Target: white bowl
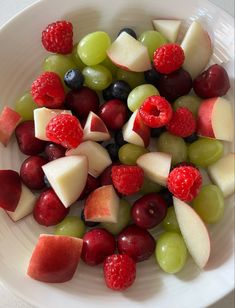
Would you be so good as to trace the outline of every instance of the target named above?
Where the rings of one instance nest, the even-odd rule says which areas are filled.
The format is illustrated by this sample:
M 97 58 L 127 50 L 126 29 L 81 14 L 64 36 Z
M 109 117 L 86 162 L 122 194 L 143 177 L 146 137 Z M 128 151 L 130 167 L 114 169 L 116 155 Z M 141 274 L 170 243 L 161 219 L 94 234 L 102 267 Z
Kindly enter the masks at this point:
M 209 227 L 212 241 L 212 254 L 206 270 L 201 272 L 190 258 L 182 272 L 176 275 L 168 275 L 162 272 L 156 264 L 154 257 L 147 261 L 138 264 L 137 279 L 135 284 L 127 291 L 122 293 L 109 291 L 104 285 L 101 266 L 95 267 L 90 267 L 80 264 L 75 276 L 70 282 L 62 284 L 46 284 L 35 281 L 26 276 L 27 265 L 33 249 L 40 233 L 50 233 L 51 229 L 41 227 L 35 223 L 32 217 L 28 217 L 17 223 L 13 223 L 2 210 L 0 214 L 0 276 L 3 282 L 14 292 L 33 305 L 44 308 L 85 307 L 102 307 L 106 306 L 135 308 L 142 305 L 146 307 L 188 307 L 193 308 L 204 307 L 220 299 L 234 288 L 234 236 L 233 203 L 231 197 L 226 203 L 226 209 L 224 217 L 218 224 Z M 1 47 L 0 52 L 0 104 L 13 106 L 17 98 L 29 88 L 32 81 L 40 73 L 42 61 L 46 54 L 40 43 L 41 31 L 47 24 L 60 19 L 68 19 L 73 23 L 75 32 L 75 41 L 91 31 L 100 30 L 106 30 L 114 37 L 120 28 L 127 26 L 133 26 L 137 33 L 152 28 L 151 23 L 152 18 L 178 18 L 184 20 L 184 26 L 188 26 L 191 21 L 198 18 L 211 35 L 215 46 L 212 62 L 223 63 L 233 81 L 234 77 L 234 58 L 233 49 L 234 30 L 232 17 L 207 1 L 180 0 L 176 1 L 170 0 L 159 1 L 153 0 L 120 0 L 113 2 L 106 0 L 97 1 L 93 0 L 47 0 L 36 3 L 19 14 L 4 26 L 0 32 Z M 14 137 L 7 149 L 0 145 L 0 169 L 7 168 L 18 170 L 24 156 L 20 154 Z M 227 95 L 228 99 L 233 99 L 233 89 Z

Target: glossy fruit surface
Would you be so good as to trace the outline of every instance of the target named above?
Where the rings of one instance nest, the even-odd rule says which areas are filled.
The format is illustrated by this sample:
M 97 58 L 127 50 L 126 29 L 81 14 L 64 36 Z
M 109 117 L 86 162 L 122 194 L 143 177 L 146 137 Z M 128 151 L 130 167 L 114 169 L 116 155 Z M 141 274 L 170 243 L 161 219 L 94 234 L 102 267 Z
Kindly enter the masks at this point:
M 63 147 L 61 145 L 52 143 L 48 143 L 45 148 L 45 150 L 46 158 L 50 161 L 60 158 L 65 156 L 65 151 L 67 150 Z
M 103 262 L 106 257 L 113 254 L 115 250 L 116 243 L 115 242 L 115 238 L 109 232 L 104 229 L 100 228 L 95 228 L 97 229 L 88 230 L 90 231 L 86 232 L 83 238 L 83 243 L 82 254 L 81 256 L 83 261 L 87 264 L 92 266 L 97 265 Z
M 103 96 L 104 100 L 108 101 L 114 99 L 118 99 L 124 102 L 126 102 L 131 89 L 130 85 L 128 84 L 126 80 L 117 80 L 108 86 L 103 92 Z
M 132 89 L 144 83 L 144 74 L 142 73 L 133 72 L 120 69 L 118 69 L 116 73 L 116 77 L 118 80 L 122 80 L 128 83 L 129 85 Z
M 19 113 L 22 118 L 23 121 L 33 120 L 34 117 L 33 114 L 34 109 L 39 108 L 33 100 L 32 95 L 28 92 L 26 92 L 23 96 L 19 98 L 19 99 L 16 103 L 15 107 L 15 111 Z
M 27 187 L 31 189 L 39 190 L 45 187 L 44 177 L 44 173 L 42 169 L 42 166 L 48 162 L 45 158 L 38 156 L 30 156 L 22 163 L 20 171 L 20 175 L 22 180 Z
M 69 208 L 65 208 L 64 206 L 55 193 L 52 189 L 48 189 L 40 194 L 39 198 L 38 198 L 34 207 L 33 214 L 35 220 L 40 224 L 46 226 L 50 226 L 55 225 L 59 223 L 65 218 L 69 211 Z
M 155 241 L 151 234 L 146 230 L 139 227 L 135 225 L 131 225 L 131 226 L 126 227 L 119 235 L 117 240 L 118 250 L 120 254 L 127 254 L 137 262 L 140 262 L 146 260 L 153 254 L 155 247 Z
M 117 223 L 101 223 L 101 226 L 114 235 L 117 235 L 127 226 L 131 219 L 131 206 L 126 200 L 122 199 L 121 198 L 119 205 L 119 210 L 118 214 Z
M 82 238 L 85 232 L 86 227 L 85 226 L 84 222 L 78 217 L 74 216 L 67 216 L 64 220 L 59 223 L 55 228 L 55 235 L 63 235 L 75 237 Z
M 187 147 L 185 142 L 183 138 L 173 135 L 168 132 L 165 132 L 161 134 L 161 135 L 157 140 L 157 147 L 158 151 L 168 153 L 172 155 L 172 163 L 173 165 L 187 160 Z
M 98 114 L 100 117 L 104 122 L 108 129 L 113 130 L 118 130 L 122 128 L 127 119 L 127 108 L 125 104 L 121 101 L 117 99 L 114 99 L 107 102 L 100 106 L 99 112 Z
M 96 91 L 101 91 L 108 87 L 111 84 L 112 80 L 112 76 L 111 72 L 104 66 L 99 64 L 98 65 L 92 66 L 88 66 L 83 69 L 82 73 L 85 79 L 85 85 L 86 85 L 91 89 L 95 90 Z
M 86 119 L 90 111 L 97 113 L 99 108 L 99 98 L 96 92 L 93 90 L 87 87 L 82 87 L 81 89 L 77 90 L 73 90 L 67 93 L 67 94 L 65 98 L 65 107 L 69 110 L 70 110 L 80 119 Z
M 84 80 L 84 78 L 81 72 L 77 69 L 69 69 L 71 70 L 67 71 L 64 77 L 64 81 L 67 87 L 71 89 L 79 89 L 83 86 Z
M 155 253 L 157 261 L 162 270 L 168 273 L 173 274 L 174 274 L 180 271 L 184 266 L 186 262 L 187 258 L 187 249 L 183 239 L 181 235 L 177 233 L 173 232 L 166 232 L 161 234 L 157 241 L 156 249 Z
M 118 156 L 121 163 L 128 165 L 135 165 L 138 158 L 142 155 L 149 152 L 149 150 L 143 147 L 128 143 L 126 143 L 119 149 Z
M 223 144 L 221 141 L 214 139 L 204 138 L 200 138 L 200 139 L 196 141 L 191 144 L 190 145 L 188 149 L 188 153 L 190 161 L 191 162 L 197 166 L 206 167 L 214 163 L 223 156 L 224 149 Z
M 222 193 L 218 186 L 211 184 L 209 184 L 202 187 L 198 195 L 193 201 L 193 207 L 199 215 L 203 220 L 204 222 L 209 223 L 216 223 L 223 217 L 224 211 L 224 198 Z
M 152 30 L 148 30 L 150 31 L 146 31 L 141 34 L 138 39 L 143 45 L 147 47 L 150 59 L 153 60 L 153 56 L 156 49 L 163 45 L 167 43 L 167 41 L 159 32 Z
M 171 102 L 173 102 L 179 97 L 185 95 L 189 93 L 192 87 L 192 79 L 189 73 L 182 69 L 181 69 L 169 74 L 160 76 L 158 82 L 157 87 L 160 93 L 160 95 L 164 97 Z
M 135 201 L 132 208 L 132 217 L 135 224 L 142 228 L 146 229 L 150 229 L 156 226 L 165 218 L 167 211 L 167 205 L 164 200 L 160 195 L 155 193 L 151 193 L 144 196 Z
M 167 211 L 167 214 L 164 219 L 162 223 L 164 229 L 167 231 L 177 232 L 180 233 L 180 229 L 178 223 L 175 212 L 174 207 L 169 207 Z
M 193 114 L 196 118 L 198 114 L 198 110 L 201 102 L 201 99 L 196 96 L 192 95 L 184 95 L 175 100 L 175 101 L 173 104 L 173 109 L 175 112 L 178 108 L 183 107 L 185 107 L 189 109 Z

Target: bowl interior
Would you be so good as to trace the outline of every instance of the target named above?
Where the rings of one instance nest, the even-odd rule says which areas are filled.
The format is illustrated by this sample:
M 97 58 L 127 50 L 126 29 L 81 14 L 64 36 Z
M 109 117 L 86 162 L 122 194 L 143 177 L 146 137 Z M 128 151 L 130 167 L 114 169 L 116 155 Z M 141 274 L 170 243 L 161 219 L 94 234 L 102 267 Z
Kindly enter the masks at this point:
M 2 280 L 15 292 L 26 300 L 38 307 L 77 307 L 78 303 L 83 305 L 101 307 L 112 301 L 112 307 L 126 306 L 137 307 L 143 304 L 148 307 L 158 304 L 162 307 L 189 307 L 207 306 L 231 291 L 234 286 L 234 239 L 233 198 L 226 199 L 226 209 L 224 217 L 218 224 L 209 227 L 212 243 L 212 253 L 210 261 L 204 272 L 200 272 L 190 257 L 183 271 L 176 275 L 168 275 L 162 272 L 156 264 L 154 257 L 138 265 L 137 279 L 135 285 L 124 293 L 116 293 L 107 289 L 103 282 L 102 267 L 88 267 L 81 263 L 72 281 L 62 284 L 45 284 L 32 280 L 26 276 L 27 265 L 33 249 L 40 233 L 51 233 L 54 229 L 38 226 L 30 216 L 14 224 L 2 210 L 0 214 L 0 275 Z M 139 35 L 143 30 L 152 29 L 151 20 L 155 18 L 175 18 L 184 20 L 181 31 L 182 35 L 192 20 L 198 19 L 209 32 L 212 38 L 214 46 L 214 52 L 211 63 L 222 63 L 227 70 L 231 79 L 232 86 L 234 78 L 234 64 L 233 43 L 234 35 L 233 18 L 207 1 L 177 0 L 177 6 L 181 9 L 175 10 L 176 3 L 171 0 L 159 1 L 121 0 L 111 3 L 107 0 L 98 1 L 90 0 L 82 0 L 78 1 L 46 0 L 37 3 L 24 11 L 9 22 L 0 32 L 0 40 L 5 43 L 1 45 L 0 54 L 0 111 L 4 105 L 14 106 L 16 99 L 29 89 L 32 81 L 40 74 L 43 60 L 46 54 L 41 45 L 40 38 L 42 29 L 48 24 L 56 20 L 63 19 L 69 20 L 73 23 L 76 41 L 89 32 L 100 30 L 107 31 L 114 38 L 121 27 L 128 26 L 133 27 Z M 0 145 L 0 168 L 18 170 L 24 157 L 19 151 L 14 137 L 7 148 Z M 234 94 L 234 88 L 231 89 L 226 97 L 232 101 Z M 156 228 L 153 233 L 156 237 L 160 230 Z M 230 145 L 225 145 L 228 151 Z M 73 207 L 72 212 L 78 210 Z

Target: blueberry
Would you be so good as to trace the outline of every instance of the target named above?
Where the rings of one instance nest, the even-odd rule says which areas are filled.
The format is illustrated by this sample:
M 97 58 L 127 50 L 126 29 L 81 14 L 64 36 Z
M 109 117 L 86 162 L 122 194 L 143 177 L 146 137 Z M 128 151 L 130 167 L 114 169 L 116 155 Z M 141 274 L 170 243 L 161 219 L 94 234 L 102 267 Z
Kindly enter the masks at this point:
M 103 92 L 103 99 L 107 101 L 113 99 L 118 99 L 124 102 L 126 102 L 129 94 L 131 92 L 131 88 L 127 82 L 120 80 L 113 82 L 108 88 L 106 88 Z
M 160 75 L 152 65 L 152 69 L 144 72 L 145 81 L 150 84 L 157 85 Z
M 44 182 L 46 186 L 46 187 L 51 188 L 51 186 L 45 174 L 44 176 Z
M 81 88 L 83 85 L 84 81 L 84 77 L 80 71 L 76 69 L 71 69 L 67 71 L 64 77 L 64 81 L 67 86 L 71 89 L 73 90 L 77 90 Z
M 110 143 L 112 144 L 109 144 L 105 147 L 109 154 L 112 161 L 114 162 L 118 160 L 118 157 L 119 145 L 115 143 Z
M 126 27 L 128 28 L 125 28 L 121 29 L 119 33 L 118 32 L 118 37 L 122 32 L 126 32 L 130 35 L 136 39 L 137 39 L 137 36 L 134 30 L 130 28 Z
M 81 219 L 85 224 L 85 225 L 89 227 L 93 227 L 99 225 L 99 222 L 86 221 L 85 219 L 84 210 L 84 208 L 81 213 Z
M 115 143 L 120 147 L 127 143 L 123 138 L 122 130 L 120 130 L 116 132 L 114 136 Z
M 157 128 L 152 128 L 151 131 L 151 136 L 152 138 L 156 138 L 160 137 L 161 134 L 166 131 L 166 130 L 165 126 Z
M 161 189 L 160 193 L 159 193 L 166 203 L 168 207 L 174 206 L 173 205 L 173 196 L 170 191 L 167 188 L 162 190 Z
M 196 133 L 193 133 L 193 134 L 189 136 L 184 138 L 185 142 L 190 143 L 192 143 L 198 140 L 198 137 Z

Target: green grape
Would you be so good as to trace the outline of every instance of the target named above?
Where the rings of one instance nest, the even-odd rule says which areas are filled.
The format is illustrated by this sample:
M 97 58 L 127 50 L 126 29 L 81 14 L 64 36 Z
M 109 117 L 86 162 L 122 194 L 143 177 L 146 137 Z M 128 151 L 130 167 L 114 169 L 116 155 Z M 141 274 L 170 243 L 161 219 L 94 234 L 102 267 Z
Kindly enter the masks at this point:
M 175 212 L 174 207 L 169 207 L 167 211 L 167 214 L 162 223 L 163 224 L 163 228 L 167 231 L 179 232 L 180 234 L 180 229 L 178 223 Z
M 105 60 L 100 64 L 106 67 L 111 72 L 113 76 L 116 76 L 116 73 L 118 69 L 118 67 L 114 65 L 112 61 L 107 57 L 106 56 Z
M 136 87 L 145 83 L 144 74 L 140 72 L 140 73 L 135 72 L 127 71 L 120 69 L 118 69 L 116 75 L 117 80 L 122 80 L 128 83 L 132 89 Z
M 122 199 L 121 199 L 119 204 L 119 208 L 118 217 L 117 223 L 114 223 L 102 222 L 100 225 L 114 235 L 118 235 L 129 223 L 131 218 L 131 206 L 126 200 Z
M 118 156 L 121 163 L 128 165 L 135 165 L 138 158 L 142 155 L 149 152 L 149 150 L 141 146 L 136 145 L 128 143 L 126 144 L 125 144 L 119 149 Z
M 193 207 L 201 218 L 207 223 L 215 223 L 219 221 L 223 216 L 224 212 L 224 199 L 222 191 L 215 185 L 209 184 L 202 187 L 198 195 L 193 201 Z
M 68 216 L 55 227 L 55 232 L 53 232 L 57 235 L 62 235 L 71 236 L 75 237 L 82 238 L 85 232 L 86 227 L 85 226 L 84 222 L 78 217 L 74 216 Z
M 21 116 L 23 121 L 32 120 L 34 119 L 33 113 L 34 109 L 38 108 L 37 104 L 33 101 L 32 95 L 28 92 L 27 92 L 16 102 L 15 107 L 15 111 L 19 113 Z
M 168 153 L 172 155 L 172 164 L 174 165 L 178 163 L 187 161 L 187 146 L 183 138 L 173 135 L 168 132 L 163 132 L 160 136 L 157 141 L 157 147 L 158 151 Z
M 112 75 L 109 70 L 105 67 L 101 65 L 97 65 L 95 66 L 88 66 L 84 68 L 82 72 L 84 76 L 85 80 L 85 84 L 90 88 L 97 91 L 101 91 L 108 87 L 111 84 L 112 80 Z
M 143 195 L 151 193 L 158 193 L 162 188 L 163 187 L 156 183 L 155 183 L 150 180 L 146 178 L 144 178 L 144 182 L 140 190 L 140 194 L 144 194 Z
M 207 167 L 212 164 L 214 163 L 222 157 L 224 149 L 223 144 L 221 141 L 214 139 L 205 138 L 201 138 L 189 145 L 188 150 L 189 158 L 190 162 L 194 163 L 195 165 L 203 167 Z
M 133 112 L 139 108 L 147 97 L 155 95 L 159 95 L 159 93 L 158 91 L 153 85 L 149 84 L 143 84 L 133 89 L 129 94 L 127 101 L 128 108 Z
M 186 262 L 188 253 L 187 254 L 187 249 L 182 236 L 178 233 L 174 232 L 165 232 L 160 235 L 160 236 L 157 241 L 155 253 L 156 258 L 159 265 L 162 269 L 164 271 L 171 274 L 174 274 L 180 271 L 184 266 Z
M 76 64 L 77 68 L 81 71 L 85 68 L 86 65 L 83 63 L 78 54 L 77 49 L 78 43 L 74 45 L 71 56 L 72 61 Z
M 195 117 L 197 117 L 198 113 L 199 105 L 200 107 L 201 100 L 199 97 L 192 95 L 184 95 L 186 96 L 182 96 L 177 99 L 176 100 L 173 104 L 173 110 L 175 111 L 180 107 L 186 107 L 192 112 Z
M 151 30 L 152 31 L 146 31 L 142 33 L 138 39 L 141 43 L 147 47 L 149 55 L 151 60 L 153 60 L 153 56 L 156 49 L 167 43 L 167 41 L 164 36 L 162 36 L 159 32 Z
M 77 49 L 78 54 L 82 61 L 84 63 L 88 66 L 91 66 L 99 64 L 103 61 L 104 61 L 107 56 L 106 51 L 110 46 L 111 44 L 111 40 L 109 36 L 106 32 L 98 31 L 89 34 L 82 38 L 79 43 Z
M 64 82 L 64 76 L 67 71 L 73 68 L 76 68 L 77 66 L 73 60 L 72 59 L 71 55 L 64 55 L 54 54 L 49 56 L 44 60 L 43 65 L 43 70 L 46 71 L 51 71 L 57 73 L 60 77 L 63 84 L 66 90 L 67 89 L 68 90 Z

